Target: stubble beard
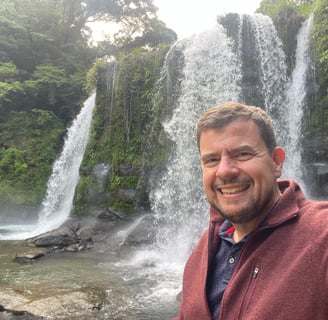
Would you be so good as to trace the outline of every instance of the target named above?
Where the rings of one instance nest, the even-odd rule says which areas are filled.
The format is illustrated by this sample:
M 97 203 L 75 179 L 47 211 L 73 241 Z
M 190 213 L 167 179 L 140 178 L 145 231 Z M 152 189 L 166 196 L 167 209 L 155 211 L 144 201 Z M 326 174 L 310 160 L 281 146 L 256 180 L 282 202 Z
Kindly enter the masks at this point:
M 262 210 L 258 210 L 255 206 L 256 203 L 253 198 L 245 207 L 241 207 L 238 209 L 224 210 L 219 206 L 215 203 L 211 203 L 211 205 L 215 207 L 225 219 L 229 220 L 231 223 L 236 224 L 244 224 L 249 222 L 261 215 Z

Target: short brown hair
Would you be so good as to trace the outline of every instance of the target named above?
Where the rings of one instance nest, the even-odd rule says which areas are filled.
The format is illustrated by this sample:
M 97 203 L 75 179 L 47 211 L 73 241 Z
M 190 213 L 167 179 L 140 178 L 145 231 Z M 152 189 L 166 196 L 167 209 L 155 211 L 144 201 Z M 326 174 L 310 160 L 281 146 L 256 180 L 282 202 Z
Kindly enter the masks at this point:
M 272 153 L 277 144 L 275 135 L 273 122 L 271 118 L 261 107 L 251 106 L 236 102 L 226 102 L 226 103 L 213 107 L 205 111 L 200 118 L 197 125 L 197 137 L 198 149 L 200 146 L 200 139 L 202 132 L 211 129 L 219 129 L 238 119 L 253 120 L 259 129 L 262 138 L 266 145 L 269 152 Z

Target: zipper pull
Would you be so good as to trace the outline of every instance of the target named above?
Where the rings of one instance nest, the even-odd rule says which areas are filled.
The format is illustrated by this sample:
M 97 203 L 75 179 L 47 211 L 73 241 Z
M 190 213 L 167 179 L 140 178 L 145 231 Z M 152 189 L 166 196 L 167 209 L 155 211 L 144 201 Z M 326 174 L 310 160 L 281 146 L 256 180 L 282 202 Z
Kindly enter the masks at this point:
M 257 267 L 255 267 L 253 273 L 253 279 L 256 279 L 259 273 L 259 268 Z

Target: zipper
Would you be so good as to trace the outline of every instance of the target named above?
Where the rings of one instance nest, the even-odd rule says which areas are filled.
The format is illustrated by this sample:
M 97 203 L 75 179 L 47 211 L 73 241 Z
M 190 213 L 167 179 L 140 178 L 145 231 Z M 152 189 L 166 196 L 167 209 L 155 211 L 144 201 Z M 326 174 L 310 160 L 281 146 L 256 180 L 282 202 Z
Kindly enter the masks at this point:
M 259 273 L 259 267 L 255 267 L 253 271 L 253 275 L 252 278 L 255 279 L 256 279 Z
M 247 263 L 247 258 L 245 259 L 244 257 L 249 247 L 252 247 L 252 242 L 254 242 L 256 238 L 263 232 L 268 230 L 272 230 L 281 225 L 285 223 L 293 220 L 297 218 L 296 214 L 290 217 L 289 217 L 283 221 L 281 221 L 278 223 L 270 225 L 265 225 L 261 227 L 252 235 L 250 237 L 247 241 L 243 246 L 240 253 L 237 264 L 235 267 L 234 271 L 229 282 L 231 284 L 233 281 L 234 275 L 239 271 L 240 267 L 243 263 Z M 244 310 L 249 305 L 252 294 L 256 284 L 256 280 L 257 280 L 260 273 L 260 269 L 259 265 L 255 262 L 249 275 L 250 276 L 248 284 L 239 310 L 239 314 L 238 319 L 243 319 Z M 224 302 L 224 293 L 221 302 L 221 307 L 220 314 L 222 314 Z M 219 320 L 223 318 L 219 316 Z M 229 284 L 226 289 L 226 291 L 229 287 Z
M 253 268 L 253 270 L 252 275 L 250 279 L 242 301 L 239 312 L 238 319 L 243 319 L 245 311 L 248 307 L 251 302 L 252 296 L 255 289 L 260 270 L 259 266 L 255 265 Z
M 244 257 L 245 253 L 251 245 L 250 245 L 254 240 L 258 236 L 263 232 L 267 230 L 272 230 L 279 226 L 294 220 L 298 218 L 298 214 L 294 214 L 274 224 L 269 225 L 265 225 L 256 230 L 253 235 L 251 235 L 247 242 L 243 246 L 239 255 L 237 264 L 235 267 L 234 271 L 226 288 L 226 291 L 229 290 L 229 283 L 233 282 L 234 275 L 237 273 L 243 263 L 247 262 L 247 257 L 245 260 Z M 258 277 L 260 273 L 260 267 L 255 263 L 251 272 L 249 281 L 247 289 L 245 290 L 245 294 L 241 305 L 239 311 L 239 315 L 238 319 L 242 319 L 243 314 L 245 306 L 249 304 L 251 294 L 254 289 L 256 283 L 255 281 Z M 221 302 L 221 307 L 219 317 L 220 320 L 223 319 L 224 305 L 225 305 L 224 300 L 225 295 L 224 293 Z

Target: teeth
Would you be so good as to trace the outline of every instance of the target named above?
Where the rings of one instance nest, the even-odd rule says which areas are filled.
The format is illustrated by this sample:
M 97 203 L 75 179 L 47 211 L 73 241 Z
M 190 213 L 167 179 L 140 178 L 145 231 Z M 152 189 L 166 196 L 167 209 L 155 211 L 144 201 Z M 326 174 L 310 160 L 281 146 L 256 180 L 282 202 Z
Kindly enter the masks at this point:
M 233 194 L 246 190 L 246 188 L 244 187 L 240 187 L 236 188 L 222 188 L 220 189 L 223 194 Z

